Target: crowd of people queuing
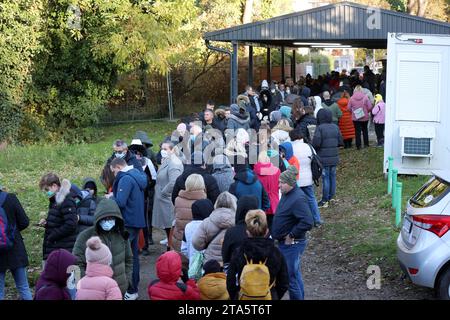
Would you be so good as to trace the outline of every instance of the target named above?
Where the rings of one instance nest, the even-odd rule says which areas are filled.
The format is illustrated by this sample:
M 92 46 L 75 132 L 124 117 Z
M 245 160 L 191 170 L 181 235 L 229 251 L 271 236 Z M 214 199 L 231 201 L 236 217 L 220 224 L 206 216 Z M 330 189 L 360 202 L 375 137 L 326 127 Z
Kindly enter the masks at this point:
M 43 269 L 32 295 L 27 278 L 28 256 L 20 232 L 29 226 L 29 219 L 15 194 L 0 190 L 0 300 L 4 298 L 5 272 L 10 269 L 22 300 L 135 300 L 139 297 L 140 263 L 139 254 L 150 255 L 149 247 L 154 245 L 152 228 L 163 230 L 166 236 L 159 244 L 166 246 L 166 252 L 156 260 L 156 278 L 148 282 L 148 297 L 153 300 L 218 299 L 281 299 L 288 291 L 290 299 L 305 299 L 301 268 L 301 257 L 307 246 L 307 233 L 314 227 L 320 227 L 324 222 L 319 211 L 334 203 L 336 192 L 336 169 L 339 163 L 339 147 L 351 148 L 354 138 L 358 149 L 369 146 L 368 123 L 373 119 L 379 147 L 384 144 L 384 79 L 378 82 L 370 69 L 366 66 L 364 74 L 336 72 L 314 79 L 308 75 L 294 84 L 291 77 L 280 83 L 263 81 L 257 91 L 249 85 L 230 107 L 217 107 L 209 100 L 205 109 L 181 120 L 174 132 L 163 140 L 157 153 L 146 132 L 138 131 L 129 144 L 117 139 L 112 146 L 112 154 L 106 161 L 99 178 L 106 191 L 102 196 L 94 179 L 88 177 L 80 187 L 52 173 L 43 174 L 38 186 L 49 197 L 48 214 L 37 224 L 45 229 L 42 249 Z M 320 159 L 322 184 L 321 201 L 316 200 L 313 159 Z

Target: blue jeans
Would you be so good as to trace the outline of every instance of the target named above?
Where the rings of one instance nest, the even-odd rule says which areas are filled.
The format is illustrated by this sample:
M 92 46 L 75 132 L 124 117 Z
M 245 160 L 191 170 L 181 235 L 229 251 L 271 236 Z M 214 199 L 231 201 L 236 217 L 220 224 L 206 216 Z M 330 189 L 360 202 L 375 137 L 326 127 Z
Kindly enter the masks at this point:
M 11 272 L 15 281 L 16 287 L 19 293 L 22 300 L 32 300 L 32 295 L 29 286 L 27 276 L 27 271 L 25 267 L 21 268 L 20 268 L 13 270 L 11 270 Z M 4 294 L 5 280 L 6 272 L 0 272 L 0 300 L 4 300 Z
M 325 202 L 330 200 L 335 196 L 336 190 L 336 166 L 327 166 L 323 168 L 322 175 L 322 201 Z
M 307 244 L 307 240 L 301 240 L 296 243 L 291 245 L 285 245 L 283 241 L 279 243 L 279 249 L 285 258 L 288 270 L 289 278 L 289 292 L 290 300 L 304 300 L 304 287 L 301 272 L 301 257 L 304 251 Z
M 311 212 L 313 216 L 314 222 L 318 222 L 322 223 L 322 222 L 318 205 L 315 195 L 314 191 L 314 187 L 315 186 L 311 185 L 309 186 L 301 187 L 302 190 L 306 196 L 308 200 L 308 202 Z
M 138 288 L 140 279 L 140 274 L 139 253 L 139 249 L 138 244 L 140 228 L 134 228 L 126 227 L 126 231 L 128 231 L 129 235 L 129 239 L 133 256 L 133 260 L 132 283 L 131 287 L 127 290 L 129 294 L 133 294 L 138 292 Z

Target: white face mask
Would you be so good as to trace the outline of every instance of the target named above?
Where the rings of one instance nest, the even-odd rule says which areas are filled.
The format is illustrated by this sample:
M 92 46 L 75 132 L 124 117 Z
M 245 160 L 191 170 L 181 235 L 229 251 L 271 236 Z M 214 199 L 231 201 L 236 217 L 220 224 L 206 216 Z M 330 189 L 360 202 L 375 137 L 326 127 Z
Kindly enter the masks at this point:
M 170 154 L 166 151 L 168 150 L 161 150 L 161 156 L 163 159 L 168 157 L 169 155 Z
M 115 219 L 110 219 L 106 220 L 104 219 L 99 222 L 101 228 L 105 231 L 110 231 L 115 225 Z

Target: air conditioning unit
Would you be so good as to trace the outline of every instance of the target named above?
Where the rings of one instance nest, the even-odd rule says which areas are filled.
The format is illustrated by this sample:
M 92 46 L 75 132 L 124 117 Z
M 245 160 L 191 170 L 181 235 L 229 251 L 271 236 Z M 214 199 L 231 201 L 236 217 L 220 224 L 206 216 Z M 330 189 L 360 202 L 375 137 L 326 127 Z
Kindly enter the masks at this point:
M 431 158 L 433 155 L 433 143 L 435 136 L 435 128 L 427 126 L 400 126 L 401 150 L 401 157 L 422 157 Z

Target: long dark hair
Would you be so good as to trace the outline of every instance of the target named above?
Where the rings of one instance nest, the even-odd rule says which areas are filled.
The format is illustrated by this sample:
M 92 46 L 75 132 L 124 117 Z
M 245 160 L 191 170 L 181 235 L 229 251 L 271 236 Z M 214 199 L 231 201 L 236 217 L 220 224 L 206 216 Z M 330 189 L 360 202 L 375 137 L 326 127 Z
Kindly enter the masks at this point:
M 109 192 L 111 189 L 113 185 L 115 180 L 115 176 L 111 169 L 109 164 L 106 164 L 103 168 L 100 178 L 101 183 L 103 184 L 107 192 Z

